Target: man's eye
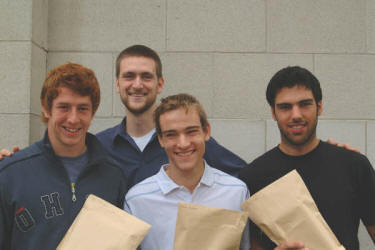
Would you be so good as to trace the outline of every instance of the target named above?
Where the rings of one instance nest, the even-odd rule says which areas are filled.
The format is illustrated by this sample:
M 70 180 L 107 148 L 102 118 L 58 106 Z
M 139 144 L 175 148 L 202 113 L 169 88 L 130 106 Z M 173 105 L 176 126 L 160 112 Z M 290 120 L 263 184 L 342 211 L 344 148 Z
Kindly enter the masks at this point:
M 199 130 L 195 129 L 194 130 L 190 130 L 186 132 L 190 135 L 193 135 L 197 133 L 198 133 Z
M 153 79 L 153 76 L 150 74 L 144 74 L 142 77 L 144 78 L 142 79 L 149 80 Z
M 313 103 L 309 102 L 303 102 L 299 105 L 302 107 L 306 107 L 311 105 Z
M 82 111 L 86 111 L 90 108 L 86 107 L 80 107 L 79 110 Z
M 127 74 L 123 75 L 123 78 L 126 79 L 130 79 L 134 78 L 134 75 L 132 74 Z
M 69 109 L 68 108 L 68 106 L 58 106 L 58 109 L 65 110 Z
M 283 110 L 287 110 L 291 108 L 291 106 L 289 105 L 279 105 L 279 109 Z

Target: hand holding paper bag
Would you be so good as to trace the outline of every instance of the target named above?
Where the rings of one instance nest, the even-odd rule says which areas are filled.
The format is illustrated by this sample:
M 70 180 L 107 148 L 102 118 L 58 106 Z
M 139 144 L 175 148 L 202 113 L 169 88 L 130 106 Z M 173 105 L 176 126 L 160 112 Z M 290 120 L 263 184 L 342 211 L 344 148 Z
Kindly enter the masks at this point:
M 141 242 L 148 231 L 150 230 L 151 226 L 145 222 L 142 221 L 109 203 L 93 195 L 89 195 L 83 207 L 57 248 L 57 250 L 109 250 L 135 250 Z
M 268 237 L 278 245 L 285 241 L 296 240 L 304 242 L 307 247 L 311 250 L 341 250 L 345 249 L 339 242 L 321 215 L 314 201 L 300 176 L 294 169 L 289 173 L 258 192 L 249 198 L 242 206 L 252 221 L 260 227 L 262 231 L 266 233 Z

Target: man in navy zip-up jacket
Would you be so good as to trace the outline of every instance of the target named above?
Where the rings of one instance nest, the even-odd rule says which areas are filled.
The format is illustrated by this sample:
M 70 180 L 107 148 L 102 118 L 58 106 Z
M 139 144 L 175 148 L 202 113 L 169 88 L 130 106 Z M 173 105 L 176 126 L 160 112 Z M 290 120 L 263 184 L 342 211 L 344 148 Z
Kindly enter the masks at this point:
M 0 161 L 0 249 L 55 249 L 67 231 L 89 194 L 95 194 L 122 209 L 127 183 L 122 171 L 107 154 L 100 142 L 87 131 L 100 102 L 100 92 L 97 80 L 93 72 L 89 69 L 77 64 L 68 63 L 50 71 L 44 83 L 41 95 L 42 113 L 42 120 L 47 124 L 47 130 L 43 139 L 27 148 L 18 152 L 14 156 Z

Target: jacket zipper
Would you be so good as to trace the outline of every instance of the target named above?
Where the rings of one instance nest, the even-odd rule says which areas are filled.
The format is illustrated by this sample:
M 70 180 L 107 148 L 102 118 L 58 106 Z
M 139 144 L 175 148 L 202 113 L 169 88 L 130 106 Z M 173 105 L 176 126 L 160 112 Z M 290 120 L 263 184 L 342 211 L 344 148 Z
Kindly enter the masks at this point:
M 72 202 L 76 202 L 77 198 L 76 200 L 75 187 L 75 183 L 71 183 L 71 187 L 72 197 Z

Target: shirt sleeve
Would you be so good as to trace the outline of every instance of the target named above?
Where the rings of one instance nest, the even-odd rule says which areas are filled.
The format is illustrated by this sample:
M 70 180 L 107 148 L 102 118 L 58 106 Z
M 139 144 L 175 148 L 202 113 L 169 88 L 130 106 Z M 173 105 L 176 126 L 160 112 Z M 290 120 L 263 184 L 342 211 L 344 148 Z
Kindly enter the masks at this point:
M 9 221 L 9 213 L 7 213 L 7 210 L 3 192 L 4 192 L 4 187 L 0 182 L 0 249 L 10 249 L 10 242 L 11 236 L 9 230 L 9 223 L 6 221 Z
M 246 167 L 246 162 L 238 156 L 224 147 L 219 144 L 216 140 L 211 137 L 206 143 L 206 150 L 204 158 L 209 165 L 214 167 L 233 176 L 238 177 L 239 172 L 245 165 Z
M 375 173 L 374 169 L 366 157 L 365 156 L 361 167 L 360 164 L 354 167 L 360 168 L 359 177 L 358 184 L 359 182 L 359 193 L 360 191 L 359 197 L 360 201 L 359 202 L 360 215 L 361 219 L 366 226 L 375 225 Z

